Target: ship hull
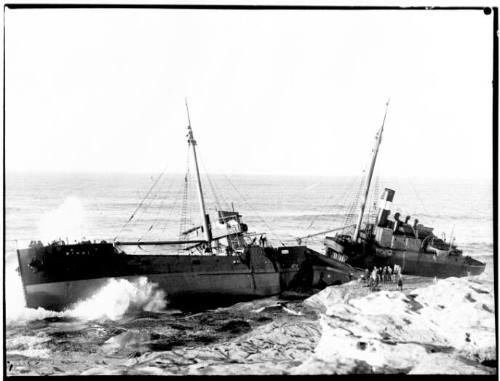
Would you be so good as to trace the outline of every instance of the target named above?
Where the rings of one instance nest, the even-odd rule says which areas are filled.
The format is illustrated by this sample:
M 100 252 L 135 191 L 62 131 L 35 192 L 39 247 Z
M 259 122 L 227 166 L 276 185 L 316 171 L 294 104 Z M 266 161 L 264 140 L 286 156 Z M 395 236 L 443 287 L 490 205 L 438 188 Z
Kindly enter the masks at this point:
M 472 276 L 481 274 L 485 268 L 485 264 L 469 257 L 453 256 L 452 255 L 440 256 L 428 253 L 415 252 L 411 251 L 398 251 L 392 250 L 392 253 L 386 257 L 382 257 L 375 255 L 368 255 L 358 264 L 366 268 L 378 267 L 400 265 L 403 274 L 440 278 L 455 277 Z
M 222 305 L 234 301 L 276 295 L 292 287 L 313 286 L 321 278 L 328 284 L 343 282 L 350 279 L 351 267 L 343 264 L 333 272 L 336 262 L 304 246 L 274 248 L 253 246 L 238 255 L 130 255 L 117 252 L 110 244 L 89 244 L 79 245 L 51 246 L 18 250 L 19 268 L 27 306 L 31 308 L 42 308 L 59 311 L 69 308 L 78 302 L 92 297 L 112 279 L 125 279 L 131 281 L 144 277 L 165 293 L 165 297 L 170 305 Z
M 205 304 L 217 300 L 223 303 L 231 300 L 242 300 L 278 294 L 280 292 L 279 273 L 261 273 L 257 274 L 245 273 L 224 274 L 210 273 L 191 273 L 163 274 L 146 274 L 139 276 L 128 276 L 113 278 L 108 277 L 103 278 L 56 282 L 51 282 L 28 285 L 25 288 L 26 303 L 29 308 L 43 308 L 58 311 L 70 308 L 76 303 L 90 298 L 112 281 L 122 279 L 132 282 L 136 281 L 141 277 L 146 277 L 147 280 L 165 293 L 166 300 L 169 304 L 178 305 L 188 305 Z

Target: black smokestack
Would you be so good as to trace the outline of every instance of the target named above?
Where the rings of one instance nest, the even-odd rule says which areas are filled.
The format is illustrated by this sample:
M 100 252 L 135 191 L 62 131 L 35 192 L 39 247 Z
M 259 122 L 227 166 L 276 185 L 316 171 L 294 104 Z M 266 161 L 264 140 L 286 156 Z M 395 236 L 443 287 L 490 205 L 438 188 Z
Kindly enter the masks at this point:
M 387 225 L 388 216 L 390 215 L 390 210 L 387 208 L 389 207 L 388 203 L 391 203 L 393 200 L 395 192 L 394 190 L 387 188 L 385 188 L 381 198 L 381 202 L 380 204 L 379 211 L 377 219 L 377 226 L 384 227 Z

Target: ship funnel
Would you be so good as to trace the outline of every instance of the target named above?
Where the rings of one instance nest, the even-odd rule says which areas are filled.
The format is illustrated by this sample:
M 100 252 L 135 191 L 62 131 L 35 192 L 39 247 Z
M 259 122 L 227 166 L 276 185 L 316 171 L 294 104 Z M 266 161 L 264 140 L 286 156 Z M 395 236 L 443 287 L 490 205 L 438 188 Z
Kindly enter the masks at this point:
M 384 227 L 387 225 L 388 217 L 390 214 L 390 208 L 394 197 L 395 191 L 389 188 L 385 188 L 379 203 L 379 210 L 377 218 L 377 226 Z

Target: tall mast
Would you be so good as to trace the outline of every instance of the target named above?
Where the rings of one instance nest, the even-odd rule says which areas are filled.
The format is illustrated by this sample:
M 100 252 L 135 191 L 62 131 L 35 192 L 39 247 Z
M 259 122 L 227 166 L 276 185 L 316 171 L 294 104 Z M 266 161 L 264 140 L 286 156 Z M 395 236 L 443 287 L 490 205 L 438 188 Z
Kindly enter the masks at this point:
M 187 98 L 185 101 L 188 120 L 188 143 L 192 148 L 194 160 L 196 175 L 198 192 L 200 208 L 203 226 L 206 241 L 210 243 L 211 241 L 211 233 L 208 226 L 208 222 L 206 212 L 202 188 L 199 171 L 197 159 L 196 148 L 196 140 L 194 139 L 193 132 L 191 127 L 189 111 L 188 107 Z
M 380 144 L 382 140 L 382 135 L 386 118 L 389 103 L 389 99 L 386 104 L 386 108 L 384 116 L 382 125 L 375 138 L 375 144 L 372 150 L 372 158 L 369 171 L 367 175 L 366 183 L 366 187 L 363 199 L 361 206 L 360 213 L 356 225 L 355 231 L 353 237 L 353 241 L 357 242 L 358 239 L 367 199 L 369 194 L 370 186 L 375 165 Z

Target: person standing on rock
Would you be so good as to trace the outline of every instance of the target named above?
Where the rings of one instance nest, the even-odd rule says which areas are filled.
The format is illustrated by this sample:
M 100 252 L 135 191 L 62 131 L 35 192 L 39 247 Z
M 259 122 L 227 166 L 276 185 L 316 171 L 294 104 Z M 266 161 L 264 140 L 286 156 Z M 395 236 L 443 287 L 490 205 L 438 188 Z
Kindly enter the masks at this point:
M 400 274 L 400 269 L 399 265 L 395 264 L 394 267 L 395 282 L 397 282 L 399 280 L 399 276 L 401 273 Z
M 403 291 L 403 279 L 401 274 L 399 272 L 398 277 L 398 289 L 401 291 Z
M 377 280 L 377 269 L 378 268 L 374 267 L 371 274 L 370 281 L 370 289 L 373 291 L 376 286 Z

